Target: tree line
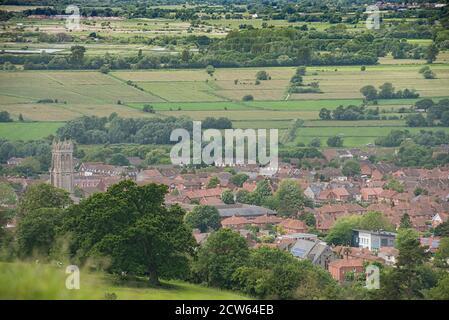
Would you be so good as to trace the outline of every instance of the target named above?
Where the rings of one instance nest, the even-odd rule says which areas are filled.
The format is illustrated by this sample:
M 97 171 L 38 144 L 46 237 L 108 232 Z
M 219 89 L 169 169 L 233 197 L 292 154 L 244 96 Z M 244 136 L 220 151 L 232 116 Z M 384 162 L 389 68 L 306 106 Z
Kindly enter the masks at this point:
M 57 136 L 62 139 L 72 139 L 81 144 L 129 143 L 144 144 L 153 144 L 157 145 L 172 144 L 170 137 L 172 131 L 178 128 L 182 128 L 192 132 L 192 120 L 187 117 L 145 118 L 141 119 L 125 118 L 121 118 L 116 114 L 112 114 L 108 117 L 86 116 L 69 121 L 57 130 Z M 228 119 L 223 117 L 219 118 L 207 117 L 202 124 L 203 129 L 215 128 L 216 129 L 228 129 L 232 128 L 232 122 Z

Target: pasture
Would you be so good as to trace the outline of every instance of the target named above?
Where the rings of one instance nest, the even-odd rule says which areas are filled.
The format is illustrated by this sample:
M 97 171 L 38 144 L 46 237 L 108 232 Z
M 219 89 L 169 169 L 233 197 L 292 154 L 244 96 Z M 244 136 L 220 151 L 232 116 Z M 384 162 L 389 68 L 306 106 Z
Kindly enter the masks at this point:
M 36 140 L 44 138 L 56 132 L 56 130 L 64 124 L 63 122 L 44 122 L 22 123 L 12 122 L 14 123 L 0 123 L 0 138 L 11 140 Z
M 366 71 L 361 71 L 359 66 L 344 66 L 308 67 L 304 83 L 318 81 L 323 94 L 287 94 L 289 81 L 296 70 L 292 67 L 252 68 L 217 68 L 211 77 L 204 69 L 125 71 L 114 71 L 108 74 L 92 71 L 30 71 L 0 72 L 0 110 L 8 111 L 16 120 L 21 113 L 26 123 L 0 124 L 0 137 L 12 139 L 34 139 L 54 133 L 63 122 L 85 115 L 108 116 L 113 112 L 125 117 L 143 117 L 188 116 L 196 120 L 202 120 L 208 117 L 226 117 L 232 120 L 235 128 L 288 128 L 292 120 L 298 118 L 305 120 L 305 126 L 298 131 L 298 139 L 305 143 L 316 136 L 325 141 L 330 135 L 341 134 L 345 137 L 345 145 L 350 146 L 366 145 L 395 128 L 405 128 L 404 114 L 397 114 L 399 108 L 410 108 L 418 99 L 402 99 L 380 100 L 377 106 L 385 116 L 398 115 L 400 120 L 361 121 L 319 121 L 320 108 L 334 109 L 340 105 L 360 105 L 363 101 L 359 91 L 362 86 L 370 84 L 377 86 L 390 81 L 397 90 L 408 88 L 417 90 L 423 97 L 430 97 L 436 100 L 449 96 L 449 64 L 435 64 L 431 66 L 438 78 L 430 80 L 424 79 L 419 72 L 421 65 L 408 63 L 400 64 L 400 59 L 396 65 L 382 64 L 374 66 L 367 66 Z M 256 84 L 256 73 L 261 70 L 267 71 L 271 78 Z M 144 105 L 152 105 L 156 113 L 146 113 L 142 111 Z M 255 101 L 242 101 L 243 95 L 252 95 Z

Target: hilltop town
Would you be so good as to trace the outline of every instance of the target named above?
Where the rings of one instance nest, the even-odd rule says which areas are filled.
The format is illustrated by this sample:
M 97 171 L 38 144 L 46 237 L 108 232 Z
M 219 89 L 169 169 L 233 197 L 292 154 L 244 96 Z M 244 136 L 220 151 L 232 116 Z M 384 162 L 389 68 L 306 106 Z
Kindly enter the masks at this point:
M 272 247 L 291 252 L 297 259 L 306 259 L 328 271 L 337 281 L 345 282 L 345 273 L 357 272 L 364 275 L 366 262 L 374 262 L 394 266 L 398 255 L 395 245 L 396 232 L 404 223 L 419 232 L 421 244 L 431 252 L 438 251 L 440 238 L 434 234 L 435 228 L 449 220 L 449 168 L 441 167 L 430 169 L 400 167 L 390 163 L 372 163 L 369 159 L 372 154 L 358 149 L 324 149 L 322 165 L 334 162 L 342 163 L 342 167 L 325 167 L 321 169 L 311 169 L 297 168 L 294 163 L 283 163 L 275 175 L 268 177 L 260 175 L 258 166 L 211 167 L 199 169 L 169 165 L 142 166 L 143 160 L 138 157 L 128 157 L 129 165 L 120 166 L 97 162 L 79 162 L 73 155 L 73 143 L 69 141 L 54 142 L 50 178 L 44 175 L 36 179 L 9 177 L 3 178 L 4 183 L 14 184 L 17 197 L 31 184 L 50 183 L 71 193 L 72 199 L 77 202 L 96 193 L 106 192 L 112 185 L 129 179 L 141 186 L 149 184 L 163 184 L 169 188 L 164 200 L 167 206 L 178 204 L 188 212 L 197 208 L 215 207 L 220 217 L 219 227 L 234 230 L 246 239 L 249 247 L 256 248 L 263 246 Z M 339 239 L 326 240 L 340 219 L 377 213 L 385 220 L 385 226 L 391 226 L 388 230 L 375 228 L 364 230 L 352 229 L 350 241 Z M 268 203 L 256 200 L 251 195 L 263 194 L 267 198 L 279 193 L 279 188 L 286 180 L 298 185 L 297 192 L 285 197 L 292 208 L 276 210 Z M 199 245 L 205 242 L 210 234 L 217 226 L 206 226 L 203 230 L 193 228 L 193 235 Z M 21 165 L 23 158 L 10 158 L 5 165 L 10 168 Z M 355 167 L 349 172 L 345 164 L 350 163 Z M 14 220 L 8 223 L 7 228 L 15 228 Z

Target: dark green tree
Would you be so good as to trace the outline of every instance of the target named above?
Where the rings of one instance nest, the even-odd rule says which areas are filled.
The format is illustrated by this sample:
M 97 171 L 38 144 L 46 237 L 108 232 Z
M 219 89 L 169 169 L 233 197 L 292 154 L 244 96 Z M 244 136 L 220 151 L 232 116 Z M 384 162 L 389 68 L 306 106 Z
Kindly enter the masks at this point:
M 221 196 L 221 200 L 226 204 L 233 204 L 235 203 L 234 199 L 234 195 L 232 191 L 230 190 L 225 190 L 222 194 Z
M 195 241 L 190 231 L 183 222 L 185 211 L 176 205 L 170 207 L 164 206 L 164 199 L 168 187 L 164 185 L 151 184 L 140 186 L 128 179 L 110 187 L 106 193 L 98 193 L 69 208 L 65 214 L 63 230 L 70 233 L 71 239 L 70 251 L 71 255 L 83 262 L 92 257 L 107 257 L 110 262 L 106 270 L 115 273 L 127 272 L 130 274 L 142 276 L 147 275 L 151 284 L 158 285 L 160 276 L 165 279 L 186 277 L 188 272 L 188 260 L 195 247 Z
M 278 214 L 285 216 L 293 216 L 298 214 L 305 206 L 306 202 L 304 194 L 297 181 L 292 179 L 285 179 L 281 181 L 281 182 L 274 196 L 278 205 Z
M 217 230 L 220 226 L 220 221 L 221 219 L 218 211 L 216 207 L 204 205 L 194 207 L 192 211 L 187 213 L 185 217 L 185 221 L 188 226 L 193 229 L 198 229 L 202 232 L 206 232 L 210 230 Z
M 321 120 L 330 120 L 332 119 L 331 112 L 331 111 L 326 108 L 322 108 L 319 113 L 319 116 Z
M 247 263 L 249 255 L 249 250 L 245 239 L 235 232 L 229 229 L 220 229 L 210 235 L 205 244 L 198 250 L 197 260 L 193 262 L 192 271 L 193 277 L 196 282 L 204 282 L 211 286 L 228 289 L 234 288 L 232 277 L 235 272 L 238 268 L 243 266 Z
M 413 228 L 413 226 L 410 217 L 410 216 L 406 213 L 402 215 L 400 223 L 400 228 L 403 229 L 408 229 Z
M 64 190 L 54 187 L 51 185 L 43 183 L 31 185 L 26 190 L 23 196 L 20 198 L 17 210 L 19 217 L 20 218 L 24 216 L 29 212 L 39 209 L 44 208 L 64 208 L 69 206 L 72 202 L 68 192 Z
M 343 138 L 340 136 L 332 136 L 327 139 L 327 145 L 330 147 L 342 147 L 343 145 Z
M 82 67 L 84 63 L 84 54 L 85 56 L 86 49 L 84 46 L 76 45 L 71 47 L 70 62 L 76 67 Z
M 342 170 L 343 175 L 352 177 L 357 175 L 360 174 L 361 170 L 359 162 L 354 160 L 349 160 L 344 163 Z
M 210 178 L 206 187 L 206 188 L 210 189 L 208 188 L 216 188 L 220 183 L 220 181 L 218 177 L 216 176 Z
M 40 208 L 29 212 L 21 219 L 19 220 L 16 233 L 18 246 L 18 252 L 21 257 L 28 257 L 35 253 L 39 257 L 47 257 L 55 241 L 57 233 L 57 228 L 61 227 L 62 221 L 63 210 L 59 208 Z
M 365 98 L 365 100 L 370 101 L 377 99 L 378 97 L 377 89 L 373 86 L 372 85 L 368 85 L 361 88 L 360 91 Z
M 130 164 L 130 163 L 127 157 L 120 153 L 116 153 L 108 160 L 109 164 L 119 166 L 129 166 Z
M 238 187 L 242 187 L 244 182 L 245 182 L 248 180 L 249 176 L 243 173 L 237 173 L 230 178 L 230 182 L 236 186 Z
M 432 63 L 435 61 L 439 53 L 439 49 L 434 43 L 428 47 L 426 51 L 425 57 L 427 61 L 427 63 L 431 64 Z

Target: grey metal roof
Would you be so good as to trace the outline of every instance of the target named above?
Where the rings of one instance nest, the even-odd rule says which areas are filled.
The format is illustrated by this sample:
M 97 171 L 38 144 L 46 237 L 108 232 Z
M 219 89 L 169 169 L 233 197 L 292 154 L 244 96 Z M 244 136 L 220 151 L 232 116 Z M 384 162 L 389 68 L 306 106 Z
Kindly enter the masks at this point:
M 294 256 L 300 258 L 305 259 L 309 253 L 315 245 L 316 242 L 302 239 L 298 239 L 290 251 Z
M 245 205 L 235 206 L 231 205 L 229 206 L 216 206 L 218 210 L 221 217 L 241 216 L 245 217 L 246 216 L 252 216 L 273 215 L 278 214 L 274 211 L 270 209 L 258 206 L 250 205 Z

